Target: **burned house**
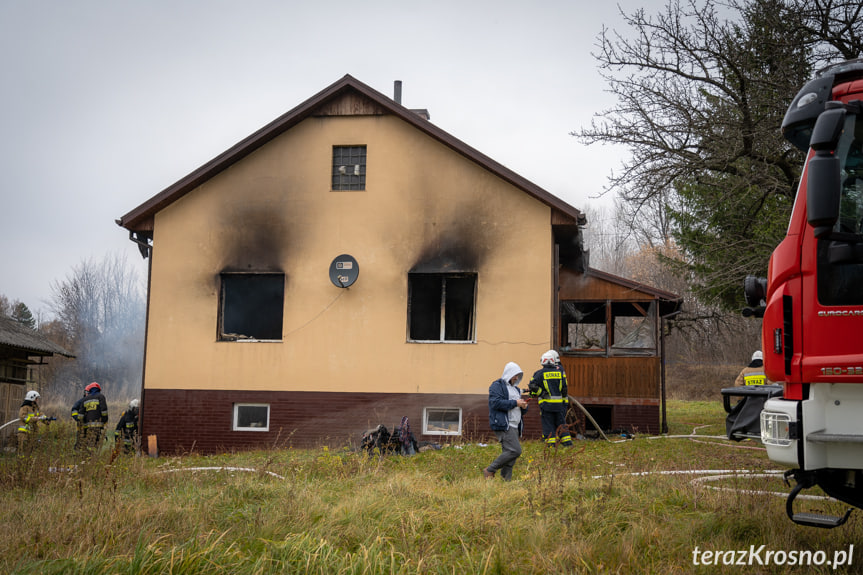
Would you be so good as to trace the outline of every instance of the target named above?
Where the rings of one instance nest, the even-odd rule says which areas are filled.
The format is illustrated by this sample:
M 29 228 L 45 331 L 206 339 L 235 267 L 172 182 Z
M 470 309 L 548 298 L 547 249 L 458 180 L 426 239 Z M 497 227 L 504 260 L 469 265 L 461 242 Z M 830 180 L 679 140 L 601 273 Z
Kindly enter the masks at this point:
M 17 420 L 20 407 L 26 391 L 37 388 L 35 370 L 40 366 L 45 364 L 45 359 L 57 355 L 72 358 L 72 354 L 34 330 L 0 313 L 0 425 Z M 17 430 L 17 425 L 11 424 L 2 431 L 5 437 Z
M 408 415 L 415 436 L 428 440 L 488 435 L 487 389 L 508 361 L 517 361 L 530 376 L 543 352 L 561 342 L 561 291 L 588 271 L 581 247 L 581 212 L 432 124 L 426 110 L 410 110 L 390 98 L 347 75 L 118 219 L 150 263 L 141 423 L 144 436 L 156 436 L 160 452 L 213 451 L 281 445 L 341 444 L 382 423 L 390 427 Z M 652 412 L 638 415 L 659 420 L 659 378 L 647 385 Z M 662 307 L 639 299 L 637 308 L 652 316 L 655 330 Z M 539 436 L 539 417 L 529 421 L 528 432 Z M 619 383 L 606 380 L 602 388 L 609 391 Z M 616 393 L 595 396 L 605 403 Z

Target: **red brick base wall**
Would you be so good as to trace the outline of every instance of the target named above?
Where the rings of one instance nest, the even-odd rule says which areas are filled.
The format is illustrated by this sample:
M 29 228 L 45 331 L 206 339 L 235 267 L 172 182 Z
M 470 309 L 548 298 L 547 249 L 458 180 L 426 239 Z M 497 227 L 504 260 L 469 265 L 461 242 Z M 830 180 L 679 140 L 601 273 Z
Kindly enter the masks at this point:
M 141 412 L 142 442 L 146 448 L 148 435 L 156 435 L 160 454 L 211 453 L 277 447 L 357 446 L 364 432 L 383 423 L 390 431 L 399 424 L 403 416 L 409 417 L 411 429 L 417 440 L 443 443 L 451 440 L 490 441 L 494 439 L 488 424 L 487 395 L 429 394 L 381 394 L 359 393 L 164 390 L 148 389 L 144 394 Z M 612 429 L 625 429 L 642 433 L 659 433 L 659 406 L 615 405 L 612 409 Z M 422 435 L 423 407 L 460 407 L 462 411 L 462 437 Z M 261 403 L 270 405 L 269 431 L 232 431 L 234 403 Z M 538 439 L 541 435 L 539 408 L 533 402 L 525 419 L 525 439 Z

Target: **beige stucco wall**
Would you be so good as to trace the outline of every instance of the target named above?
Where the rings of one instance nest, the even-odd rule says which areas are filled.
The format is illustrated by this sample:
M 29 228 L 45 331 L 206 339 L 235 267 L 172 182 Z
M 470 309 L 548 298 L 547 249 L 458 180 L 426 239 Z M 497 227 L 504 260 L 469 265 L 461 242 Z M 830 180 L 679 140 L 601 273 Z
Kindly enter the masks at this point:
M 550 208 L 394 117 L 316 117 L 305 121 L 158 213 L 155 222 L 145 381 L 146 388 L 348 391 L 444 393 L 485 393 L 507 361 L 517 361 L 528 374 L 538 367 L 539 357 L 551 344 L 551 255 Z M 475 344 L 424 344 L 407 342 L 407 273 L 427 254 L 448 249 L 471 263 L 478 274 Z M 220 271 L 282 271 L 286 274 L 283 342 L 217 342 Z M 367 145 L 367 190 L 337 193 L 330 190 L 332 145 Z M 349 289 L 336 288 L 328 278 L 331 260 L 345 252 L 355 257 L 360 267 L 359 280 Z

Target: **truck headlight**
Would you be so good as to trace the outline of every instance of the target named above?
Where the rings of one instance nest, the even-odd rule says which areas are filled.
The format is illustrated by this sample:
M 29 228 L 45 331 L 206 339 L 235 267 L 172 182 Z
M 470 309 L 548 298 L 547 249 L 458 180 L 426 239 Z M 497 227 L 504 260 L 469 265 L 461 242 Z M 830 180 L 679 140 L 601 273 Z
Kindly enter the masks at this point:
M 783 446 L 788 446 L 792 444 L 790 429 L 791 416 L 787 414 L 774 412 L 762 411 L 760 415 L 761 439 L 762 443 L 766 445 Z

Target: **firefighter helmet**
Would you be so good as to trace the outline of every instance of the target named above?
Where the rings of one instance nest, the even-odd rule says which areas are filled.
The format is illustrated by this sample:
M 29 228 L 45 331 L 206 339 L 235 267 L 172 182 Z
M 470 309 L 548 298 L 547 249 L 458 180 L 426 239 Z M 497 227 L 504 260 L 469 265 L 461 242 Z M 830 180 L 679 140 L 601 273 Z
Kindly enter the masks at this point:
M 134 399 L 130 401 L 129 406 L 130 409 L 137 409 L 139 405 L 139 401 L 138 399 Z
M 751 360 L 752 361 L 759 360 L 763 360 L 763 356 L 761 350 L 756 350 L 753 354 Z
M 541 355 L 541 365 L 556 365 L 559 361 L 559 355 L 557 351 L 553 350 L 550 350 Z
M 95 391 L 101 391 L 101 388 L 100 384 L 96 382 L 92 382 L 84 388 L 87 393 L 92 393 Z
M 24 399 L 27 401 L 36 401 L 41 397 L 39 393 L 34 390 L 32 390 L 27 392 Z

